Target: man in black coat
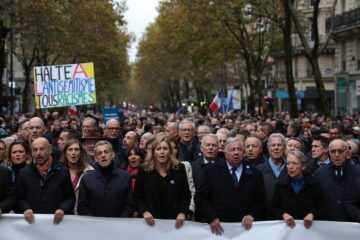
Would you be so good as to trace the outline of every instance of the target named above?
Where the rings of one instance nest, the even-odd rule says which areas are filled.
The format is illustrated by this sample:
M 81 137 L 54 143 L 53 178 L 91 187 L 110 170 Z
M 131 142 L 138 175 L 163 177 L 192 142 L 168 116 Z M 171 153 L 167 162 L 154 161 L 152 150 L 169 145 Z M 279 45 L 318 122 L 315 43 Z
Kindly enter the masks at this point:
M 229 222 L 242 222 L 243 227 L 247 230 L 251 228 L 254 220 L 262 219 L 266 204 L 263 178 L 260 171 L 252 167 L 243 164 L 244 152 L 244 147 L 238 138 L 230 138 L 226 141 L 225 150 L 226 161 L 222 161 L 206 167 L 201 177 L 199 187 L 196 193 L 195 198 L 196 209 L 204 220 L 210 225 L 211 230 L 214 234 L 221 235 L 224 231 L 220 221 Z
M 52 159 L 51 154 L 52 148 L 47 139 L 42 137 L 39 137 L 34 140 L 31 145 L 31 149 L 33 158 L 33 163 L 27 166 L 20 172 L 16 186 L 16 194 L 19 204 L 19 210 L 24 213 L 25 220 L 30 224 L 34 222 L 34 213 L 41 213 L 50 214 L 54 213 L 54 224 L 60 223 L 63 218 L 65 213 L 68 214 L 72 213 L 75 203 L 75 196 L 70 177 L 69 170 L 65 167 Z
M 191 162 L 196 160 L 198 155 L 197 149 L 198 143 L 198 142 L 196 138 L 195 137 L 195 127 L 194 123 L 189 120 L 185 119 L 180 123 L 179 128 L 179 134 L 180 138 L 178 142 L 179 156 L 179 160 L 182 161 L 186 161 Z
M 192 171 L 195 188 L 199 188 L 199 181 L 204 169 L 211 164 L 215 163 L 216 161 L 220 161 L 223 159 L 218 158 L 218 151 L 219 147 L 218 140 L 217 136 L 214 134 L 209 134 L 205 136 L 204 136 L 202 140 L 201 147 L 200 147 L 202 155 L 195 161 L 191 162 Z
M 95 146 L 95 161 L 96 159 L 95 171 L 91 171 L 82 177 L 80 184 L 78 206 L 77 208 L 79 215 L 83 215 L 103 217 L 132 217 L 132 181 L 129 173 L 116 167 L 113 159 L 115 156 L 111 143 L 102 140 L 97 142 Z
M 324 197 L 326 200 L 324 204 L 328 219 L 332 221 L 350 221 L 349 217 L 346 215 L 344 207 L 346 202 L 355 186 L 355 180 L 360 177 L 360 169 L 352 165 L 348 160 L 348 144 L 344 140 L 336 139 L 329 144 L 329 151 L 331 162 L 330 164 L 317 170 L 315 174 L 315 178 L 321 186 L 323 191 Z
M 15 202 L 16 199 L 13 193 L 12 189 L 11 178 L 8 169 L 0 165 L 0 218 L 2 213 L 6 213 L 13 209 Z

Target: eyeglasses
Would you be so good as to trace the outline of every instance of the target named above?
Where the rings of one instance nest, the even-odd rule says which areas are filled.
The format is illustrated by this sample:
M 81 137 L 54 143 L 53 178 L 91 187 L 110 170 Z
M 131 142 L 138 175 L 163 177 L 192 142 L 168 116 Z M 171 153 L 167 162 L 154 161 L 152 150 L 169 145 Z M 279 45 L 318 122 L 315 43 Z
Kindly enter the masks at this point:
M 112 131 L 117 131 L 121 128 L 107 128 L 107 130 Z
M 348 149 L 331 149 L 328 151 L 332 154 L 337 154 L 335 153 L 342 154 Z

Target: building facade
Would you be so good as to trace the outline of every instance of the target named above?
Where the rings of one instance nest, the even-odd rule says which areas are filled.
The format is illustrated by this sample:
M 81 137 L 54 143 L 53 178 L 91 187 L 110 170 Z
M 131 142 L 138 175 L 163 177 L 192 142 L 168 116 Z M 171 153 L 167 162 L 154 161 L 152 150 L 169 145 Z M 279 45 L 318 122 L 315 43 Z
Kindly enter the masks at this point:
M 292 64 L 293 68 L 293 74 L 295 82 L 295 88 L 297 93 L 298 111 L 310 111 L 315 112 L 320 111 L 319 99 L 319 95 L 315 84 L 313 72 L 309 63 L 304 54 L 304 49 L 297 34 L 293 34 L 292 38 L 293 54 L 293 60 Z M 334 82 L 335 70 L 335 44 L 331 39 L 328 43 L 329 34 L 326 31 L 326 20 L 331 17 L 334 0 L 325 0 L 320 2 L 318 20 L 319 42 L 320 48 L 328 42 L 326 47 L 318 59 L 320 70 L 322 74 L 326 94 L 332 107 L 335 105 L 335 86 Z M 273 55 L 274 59 L 273 72 L 275 81 L 274 84 L 275 88 L 272 92 L 272 96 L 278 99 L 279 111 L 288 110 L 288 106 L 289 102 L 288 97 L 286 81 L 286 72 L 283 52 L 282 50 L 277 52 Z M 314 44 L 314 35 L 312 30 L 313 4 L 313 0 L 304 0 L 298 2 L 297 9 L 302 13 L 301 17 L 305 23 L 306 36 L 308 44 L 312 47 Z
M 360 102 L 360 0 L 338 0 L 338 3 L 336 7 L 336 15 L 334 19 L 330 18 L 327 21 L 327 32 L 333 32 L 333 39 L 336 45 L 335 58 L 335 93 L 336 111 L 337 113 L 344 112 L 351 114 L 359 114 Z

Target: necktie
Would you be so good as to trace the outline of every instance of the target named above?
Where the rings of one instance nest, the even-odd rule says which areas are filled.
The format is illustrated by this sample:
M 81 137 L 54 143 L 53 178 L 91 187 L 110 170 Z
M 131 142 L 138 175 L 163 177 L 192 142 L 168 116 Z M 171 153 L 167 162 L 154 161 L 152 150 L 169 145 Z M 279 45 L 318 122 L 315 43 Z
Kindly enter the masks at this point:
M 231 173 L 233 181 L 235 186 L 237 186 L 238 180 L 236 174 L 236 172 L 237 168 L 233 167 L 231 169 Z
M 342 169 L 340 167 L 336 167 L 335 170 L 335 178 L 337 182 L 340 182 L 342 178 Z
M 319 163 L 319 167 L 322 167 L 326 166 L 326 163 Z

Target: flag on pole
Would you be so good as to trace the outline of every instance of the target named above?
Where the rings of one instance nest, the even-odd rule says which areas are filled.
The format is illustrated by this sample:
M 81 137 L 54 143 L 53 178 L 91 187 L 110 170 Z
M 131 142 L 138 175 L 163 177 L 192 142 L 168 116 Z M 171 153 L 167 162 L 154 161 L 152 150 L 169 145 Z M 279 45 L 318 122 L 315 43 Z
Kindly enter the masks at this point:
M 220 111 L 219 110 L 221 106 L 222 101 L 220 95 L 219 97 L 219 93 L 217 93 L 217 94 L 209 106 L 210 109 L 214 112 Z
M 70 106 L 68 109 L 68 115 L 74 116 L 78 116 L 76 115 L 78 114 L 77 109 L 75 105 L 74 106 Z
M 219 110 L 219 113 L 226 113 L 232 110 L 233 110 L 233 91 L 231 91 L 230 95 L 229 93 L 226 99 L 224 98 L 222 98 L 222 102 L 221 107 Z

